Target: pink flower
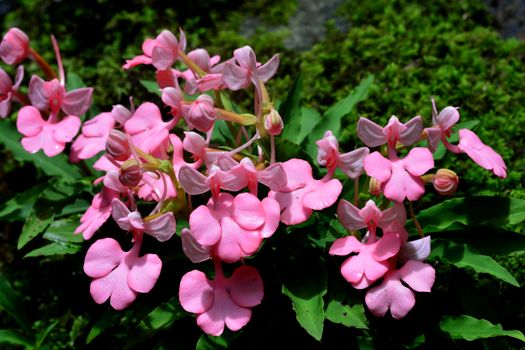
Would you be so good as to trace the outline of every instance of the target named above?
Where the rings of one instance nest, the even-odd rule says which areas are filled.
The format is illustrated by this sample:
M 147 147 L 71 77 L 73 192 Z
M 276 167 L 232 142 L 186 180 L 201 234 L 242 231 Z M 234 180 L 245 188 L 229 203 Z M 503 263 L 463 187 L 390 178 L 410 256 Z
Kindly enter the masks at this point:
M 449 106 L 445 108 L 437 115 L 437 111 L 434 111 L 433 116 L 433 126 L 425 129 L 427 134 L 428 144 L 428 148 L 433 152 L 435 152 L 441 140 L 446 140 L 450 135 L 452 127 L 458 122 L 460 118 L 459 113 L 456 107 Z
M 215 114 L 214 101 L 212 97 L 208 95 L 201 95 L 193 102 L 192 102 L 184 116 L 189 128 L 191 129 L 195 128 L 200 131 L 205 132 L 209 131 L 212 127 L 214 123 L 215 119 Z
M 307 220 L 312 213 L 312 210 L 321 210 L 329 207 L 335 203 L 342 189 L 341 183 L 336 179 L 329 180 L 327 177 L 321 180 L 315 180 L 312 176 L 312 169 L 308 162 L 303 160 L 293 158 L 281 164 L 287 177 L 287 186 L 279 191 L 270 191 L 268 196 L 276 200 L 279 204 L 282 210 L 281 221 L 287 225 L 293 225 L 301 223 Z
M 112 207 L 111 204 L 112 199 L 118 197 L 118 192 L 117 192 L 106 187 L 103 187 L 102 191 L 94 196 L 91 205 L 80 219 L 81 224 L 76 229 L 74 233 L 76 234 L 81 233 L 86 240 L 90 239 L 93 235 L 107 220 L 111 214 Z
M 458 146 L 460 151 L 467 154 L 471 159 L 483 168 L 492 171 L 497 176 L 501 178 L 506 178 L 506 166 L 503 158 L 490 147 L 484 144 L 475 133 L 467 129 L 460 129 L 459 134 L 460 140 Z
M 106 143 L 110 130 L 114 128 L 115 124 L 112 114 L 108 112 L 104 112 L 89 120 L 82 125 L 82 134 L 78 136 L 71 146 L 70 160 L 73 162 L 77 162 L 81 159 L 89 159 L 106 148 Z
M 4 118 L 10 114 L 11 110 L 11 102 L 13 98 L 13 93 L 17 91 L 23 79 L 24 73 L 23 66 L 19 66 L 16 73 L 14 86 L 11 79 L 4 70 L 0 68 L 0 118 Z
M 398 141 L 407 146 L 411 145 L 418 141 L 423 130 L 423 123 L 420 116 L 416 116 L 406 123 L 400 123 L 397 117 L 392 116 L 387 124 L 384 128 L 365 118 L 360 118 L 357 127 L 357 133 L 360 139 L 369 147 L 377 147 L 388 142 L 389 147 L 395 147 L 395 145 Z
M 19 29 L 15 27 L 9 29 L 2 39 L 0 43 L 0 57 L 5 63 L 10 65 L 14 65 L 18 64 L 28 57 L 30 49 L 29 39 L 25 33 Z
M 366 243 L 359 242 L 354 236 L 350 236 L 337 239 L 332 245 L 329 252 L 332 255 L 345 256 L 352 253 L 357 253 L 357 255 L 352 255 L 344 261 L 341 267 L 341 273 L 346 280 L 351 283 L 354 288 L 361 289 L 368 287 L 385 274 L 389 270 L 390 266 L 388 259 L 396 255 L 401 247 L 401 238 L 399 234 L 394 232 L 386 232 L 378 241 L 374 241 L 373 237 Z
M 160 242 L 164 242 L 170 239 L 176 231 L 176 223 L 175 218 L 172 212 L 168 212 L 147 221 L 143 220 L 140 213 L 136 210 L 131 212 L 124 203 L 117 198 L 112 199 L 112 217 L 122 230 L 128 231 L 137 230 L 146 233 L 155 238 Z
M 130 60 L 127 60 L 123 67 L 125 69 L 129 69 L 141 64 L 151 64 L 159 70 L 165 70 L 171 67 L 175 61 L 179 58 L 179 50 L 184 52 L 186 45 L 186 38 L 184 32 L 180 29 L 180 40 L 177 40 L 174 34 L 167 30 L 163 30 L 155 39 L 146 39 L 142 45 L 142 50 L 144 54 L 137 56 Z
M 117 241 L 110 238 L 106 238 L 96 241 L 88 250 L 84 264 L 84 272 L 93 279 L 90 286 L 90 293 L 97 304 L 101 304 L 110 298 L 110 303 L 113 308 L 117 310 L 121 310 L 127 307 L 136 299 L 137 293 L 148 293 L 154 286 L 160 274 L 162 266 L 162 262 L 158 256 L 154 254 L 149 254 L 139 257 L 141 241 L 136 241 L 131 250 L 127 252 L 123 251 Z
M 396 202 L 400 203 L 406 198 L 412 202 L 418 199 L 424 194 L 424 183 L 420 177 L 435 165 L 431 152 L 426 148 L 415 147 L 411 150 L 405 158 L 401 159 L 390 160 L 385 158 L 378 152 L 374 152 L 366 157 L 364 161 L 364 167 L 366 172 L 369 176 L 373 177 L 382 183 L 383 190 L 385 197 Z
M 257 87 L 259 83 L 259 79 L 266 83 L 276 72 L 279 64 L 279 55 L 274 55 L 266 64 L 258 66 L 255 54 L 252 48 L 248 46 L 245 46 L 234 50 L 234 57 L 238 65 L 237 65 L 232 62 L 226 62 L 222 70 L 223 80 L 227 87 L 232 90 L 239 90 L 247 87 L 252 83 Z
M 255 268 L 247 266 L 241 266 L 234 271 L 233 275 L 229 278 L 224 277 L 221 271 L 216 269 L 215 280 L 209 280 L 202 271 L 194 270 L 186 273 L 180 281 L 179 299 L 182 306 L 186 311 L 197 314 L 197 323 L 202 330 L 209 335 L 218 336 L 222 334 L 225 326 L 235 332 L 246 325 L 251 317 L 251 308 L 259 304 L 264 296 L 262 279 Z
M 318 149 L 318 155 L 317 159 L 319 164 L 326 167 L 329 171 L 333 172 L 337 166 L 350 178 L 355 179 L 359 177 L 363 172 L 363 163 L 364 159 L 369 153 L 369 148 L 364 147 L 342 154 L 339 153 L 339 145 L 337 140 L 330 130 L 325 132 L 323 139 L 317 141 Z
M 173 183 L 168 174 L 160 173 L 160 176 L 145 172 L 142 177 L 143 183 L 140 187 L 138 194 L 139 198 L 148 201 L 160 201 L 163 197 L 164 199 L 177 198 L 177 191 Z
M 39 110 L 32 106 L 25 106 L 19 112 L 17 122 L 17 130 L 24 136 L 21 142 L 24 149 L 31 153 L 35 153 L 43 148 L 44 153 L 49 157 L 55 156 L 63 151 L 66 143 L 71 142 L 78 131 L 81 123 L 79 118 L 75 116 L 68 116 L 56 123 L 51 117 L 48 121 L 43 120 Z
M 216 55 L 210 58 L 209 54 L 205 49 L 199 48 L 189 52 L 187 55 L 189 59 L 195 63 L 202 71 L 208 74 L 200 78 L 198 74 L 190 69 L 181 72 L 174 70 L 176 75 L 184 79 L 185 81 L 184 90 L 187 94 L 192 95 L 196 94 L 199 91 L 207 91 L 213 89 L 220 89 L 223 85 L 222 78 L 222 74 L 211 73 L 214 68 L 213 66 L 217 64 L 220 60 L 220 56 Z
M 67 92 L 57 79 L 52 80 L 47 82 L 34 74 L 30 81 L 28 94 L 31 101 L 32 105 L 42 111 L 50 110 L 52 114 L 57 114 L 60 109 L 67 115 L 80 116 L 84 114 L 89 108 L 91 104 L 93 88 L 80 88 Z
M 415 260 L 410 260 L 405 263 L 401 269 L 387 272 L 381 284 L 367 291 L 365 301 L 369 310 L 376 316 L 380 317 L 385 315 L 389 309 L 394 319 L 401 319 L 412 309 L 415 304 L 415 296 L 414 291 L 421 292 L 430 292 L 432 286 L 435 280 L 435 271 L 432 266 Z M 409 288 L 408 288 L 400 282 L 403 281 Z
M 202 205 L 197 208 L 191 213 L 189 221 L 192 237 L 203 247 L 214 247 L 213 255 L 226 262 L 231 263 L 253 254 L 258 250 L 263 238 L 268 238 L 275 232 L 279 224 L 279 204 L 271 198 L 266 198 L 261 201 L 254 195 L 247 193 L 242 193 L 234 197 L 228 193 L 222 193 L 216 198 L 211 198 L 206 206 Z

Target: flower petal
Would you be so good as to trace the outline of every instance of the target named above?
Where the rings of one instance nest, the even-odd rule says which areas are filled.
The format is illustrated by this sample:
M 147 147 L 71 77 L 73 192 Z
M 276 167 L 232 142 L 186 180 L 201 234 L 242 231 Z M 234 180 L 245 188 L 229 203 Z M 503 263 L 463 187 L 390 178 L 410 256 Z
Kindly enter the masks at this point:
M 192 270 L 183 276 L 180 283 L 179 294 L 179 300 L 182 306 L 187 312 L 196 313 L 201 313 L 205 312 L 213 305 L 214 299 L 214 293 L 212 285 L 203 272 L 196 270 Z
M 263 283 L 261 276 L 255 268 L 247 266 L 241 266 L 235 270 L 228 282 L 228 288 L 231 297 L 236 304 L 242 307 L 252 307 L 260 304 L 263 297 L 264 296 Z
M 89 276 L 95 278 L 105 276 L 118 266 L 124 258 L 125 253 L 122 250 L 118 242 L 111 238 L 99 239 L 94 243 L 91 246 L 87 251 L 84 263 L 84 272 Z
M 127 277 L 127 283 L 134 291 L 142 293 L 148 293 L 154 286 L 160 274 L 162 266 L 162 262 L 156 254 L 147 254 L 141 257 L 135 257 L 132 255 L 128 255 L 126 262 L 131 268 Z

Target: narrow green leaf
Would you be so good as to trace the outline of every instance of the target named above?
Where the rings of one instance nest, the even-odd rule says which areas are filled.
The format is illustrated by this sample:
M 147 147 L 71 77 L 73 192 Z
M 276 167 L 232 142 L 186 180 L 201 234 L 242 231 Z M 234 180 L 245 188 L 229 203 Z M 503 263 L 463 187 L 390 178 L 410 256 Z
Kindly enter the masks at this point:
M 63 244 L 81 244 L 84 240 L 81 234 L 74 234 L 74 230 L 78 227 L 79 223 L 79 216 L 74 216 L 66 219 L 54 220 L 46 230 L 43 236 L 45 238 L 56 243 Z
M 56 217 L 61 217 L 68 216 L 72 214 L 84 213 L 90 205 L 90 202 L 89 202 L 84 199 L 80 198 L 76 198 L 74 202 L 63 207 L 63 208 L 60 213 L 57 213 Z
M 228 349 L 229 347 L 229 341 L 223 336 L 221 336 L 217 337 L 204 334 L 202 335 L 201 335 L 196 345 L 196 350 L 219 350 Z
M 483 197 L 476 197 L 456 198 L 448 200 L 422 211 L 417 216 L 418 220 L 423 228 L 425 233 L 440 232 L 447 230 L 453 230 L 469 226 L 489 226 L 500 227 L 506 225 L 514 225 L 525 221 L 525 200 L 512 198 L 481 196 Z
M 279 112 L 284 123 L 284 128 L 281 137 L 286 139 L 296 144 L 300 144 L 299 136 L 302 124 L 301 121 L 301 115 L 302 91 L 303 87 L 301 74 L 298 74 L 291 86 L 289 90 L 286 98 L 279 107 Z
M 110 327 L 118 325 L 121 321 L 124 318 L 130 314 L 130 310 L 124 311 L 115 311 L 110 309 L 103 313 L 101 317 L 93 326 L 90 330 L 88 334 L 86 339 L 86 343 L 88 344 L 105 331 Z
M 514 286 L 519 287 L 519 283 L 517 281 L 509 272 L 490 257 L 481 254 L 466 244 L 458 244 L 449 240 L 435 239 L 432 242 L 432 250 L 429 259 L 438 259 L 449 263 L 461 268 L 470 268 L 479 273 L 485 273 L 490 274 Z
M 304 256 L 292 263 L 302 268 L 293 269 L 295 273 L 286 277 L 283 282 L 282 293 L 289 297 L 295 310 L 297 319 L 300 324 L 311 336 L 320 341 L 322 337 L 324 325 L 324 302 L 323 297 L 327 291 L 327 277 L 323 262 L 319 259 Z
M 168 329 L 174 322 L 186 316 L 186 313 L 182 309 L 178 297 L 173 297 L 173 298 L 157 307 L 151 312 L 141 321 L 140 325 L 141 329 L 150 330 Z
M 525 337 L 521 331 L 515 330 L 503 330 L 502 324 L 495 324 L 483 319 L 477 319 L 467 315 L 456 316 L 458 317 L 448 316 L 444 316 L 440 323 L 441 330 L 449 334 L 454 339 L 462 339 L 470 341 L 487 338 L 503 336 L 511 337 L 525 342 Z
M 51 324 L 43 331 L 38 335 L 36 343 L 35 348 L 40 348 L 49 334 L 55 327 L 59 322 L 58 319 Z
M 60 255 L 75 254 L 81 251 L 82 247 L 79 245 L 65 245 L 57 243 L 52 243 L 33 250 L 25 255 L 24 258 L 32 257 Z
M 22 229 L 18 242 L 17 247 L 19 250 L 24 247 L 27 243 L 39 235 L 50 225 L 54 218 L 54 215 L 50 208 L 36 205 L 33 210 L 29 215 Z
M 141 78 L 140 82 L 143 87 L 149 92 L 158 95 L 156 96 L 161 96 L 161 91 L 157 83 L 158 82 L 147 80 L 142 80 Z
M 0 274 L 0 308 L 4 310 L 14 318 L 18 323 L 25 331 L 30 332 L 31 330 L 31 324 L 25 312 L 25 308 L 16 292 L 14 290 L 9 282 L 3 274 Z
M 348 305 L 344 305 L 339 301 L 335 300 L 331 300 L 328 304 L 328 306 L 325 312 L 325 316 L 330 322 L 341 324 L 347 327 L 352 327 L 360 329 L 368 329 L 368 322 L 366 318 L 364 308 L 362 304 L 357 304 L 352 306 Z
M 32 209 L 38 197 L 42 192 L 49 184 L 45 183 L 34 186 L 30 189 L 20 193 L 16 195 L 12 198 L 3 204 L 0 211 L 0 219 L 8 221 L 25 221 Z
M 24 336 L 14 331 L 8 330 L 2 330 L 4 329 L 0 330 L 0 344 L 2 343 L 6 343 L 14 345 L 20 345 L 30 349 L 34 347 L 34 345 L 31 340 Z
M 20 161 L 27 161 L 33 163 L 36 167 L 40 169 L 49 176 L 56 176 L 66 181 L 73 181 L 78 179 L 82 176 L 79 168 L 69 163 L 66 155 L 60 154 L 54 157 L 48 157 L 41 151 L 35 154 L 31 154 L 24 150 L 20 143 L 21 136 L 13 124 L 8 120 L 0 120 L 0 143 L 4 145 L 6 149 L 10 150 L 15 158 Z
M 316 110 L 312 108 L 302 107 L 300 117 L 301 117 L 300 122 L 301 127 L 300 132 L 297 139 L 297 143 L 300 144 L 304 141 L 307 136 L 311 134 L 311 133 L 321 120 L 321 114 Z M 286 129 L 286 123 L 285 125 L 285 131 Z

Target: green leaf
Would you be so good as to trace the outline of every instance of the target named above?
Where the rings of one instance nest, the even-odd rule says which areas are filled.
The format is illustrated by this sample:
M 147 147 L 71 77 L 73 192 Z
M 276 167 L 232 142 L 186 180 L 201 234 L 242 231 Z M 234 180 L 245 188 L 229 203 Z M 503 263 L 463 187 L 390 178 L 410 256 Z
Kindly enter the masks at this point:
M 296 317 L 301 326 L 313 337 L 320 342 L 322 337 L 324 325 L 324 302 L 323 297 L 327 291 L 327 277 L 323 262 L 318 258 L 314 258 L 310 256 L 303 256 L 294 261 L 290 261 L 291 265 L 296 265 L 296 269 L 290 269 L 295 272 L 285 277 L 283 282 L 282 293 L 289 297 L 296 313 Z
M 14 331 L 8 330 L 0 330 L 0 344 L 3 343 L 8 343 L 14 345 L 19 345 L 23 346 L 27 348 L 31 348 L 35 347 L 31 340 L 24 336 Z
M 148 92 L 155 94 L 158 96 L 161 96 L 161 91 L 156 81 L 144 80 L 141 79 L 140 82 L 143 87 L 145 87 Z
M 475 226 L 489 226 L 500 227 L 506 225 L 515 225 L 525 221 L 525 200 L 521 199 L 498 197 L 487 197 L 476 197 L 456 198 L 448 200 L 420 212 L 417 216 L 418 220 L 422 226 L 425 233 L 440 232 L 447 230 L 454 230 L 460 228 Z
M 24 247 L 27 243 L 39 235 L 50 225 L 54 218 L 54 215 L 50 208 L 45 206 L 35 205 L 32 212 L 29 215 L 22 229 L 18 242 L 17 247 L 19 250 Z
M 79 168 L 69 163 L 66 155 L 60 154 L 54 157 L 48 157 L 41 151 L 35 154 L 31 154 L 24 150 L 20 143 L 21 136 L 12 123 L 8 120 L 0 120 L 0 143 L 4 145 L 6 149 L 10 150 L 15 158 L 20 161 L 27 161 L 33 163 L 36 167 L 40 169 L 49 176 L 56 176 L 66 181 L 73 181 L 78 179 L 82 176 Z
M 39 334 L 36 343 L 35 348 L 40 348 L 49 334 L 55 327 L 59 322 L 58 320 L 56 321 L 55 321 L 51 324 L 43 331 Z
M 45 238 L 56 243 L 63 244 L 81 244 L 84 240 L 81 234 L 74 234 L 75 229 L 79 226 L 79 217 L 75 216 L 65 219 L 57 220 L 53 221 L 50 225 L 46 230 L 43 236 Z
M 196 350 L 221 350 L 229 348 L 229 342 L 227 338 L 223 336 L 216 337 L 204 334 L 200 336 L 200 337 L 196 345 Z
M 157 307 L 151 312 L 141 321 L 140 325 L 141 329 L 150 330 L 168 329 L 174 322 L 186 316 L 186 313 L 182 309 L 178 297 L 173 297 L 173 298 Z
M 306 145 L 307 153 L 314 159 L 317 150 L 316 141 L 322 138 L 327 130 L 331 130 L 334 135 L 338 138 L 343 118 L 353 112 L 356 105 L 367 97 L 368 91 L 374 79 L 374 75 L 369 75 L 368 77 L 361 81 L 359 85 L 345 98 L 335 104 L 327 110 L 323 117 L 315 126 L 309 135 L 306 140 L 307 144 Z
M 458 244 L 449 240 L 435 239 L 432 242 L 432 250 L 429 259 L 438 259 L 449 263 L 461 268 L 470 268 L 479 273 L 485 273 L 490 274 L 514 286 L 519 287 L 519 283 L 517 281 L 509 272 L 490 257 L 481 254 L 466 244 Z
M 320 113 L 316 110 L 311 108 L 302 107 L 300 116 L 301 118 L 300 123 L 301 127 L 300 132 L 297 139 L 297 144 L 301 144 L 307 136 L 311 134 L 311 133 L 318 124 L 322 118 Z M 285 131 L 286 129 L 286 123 L 285 125 Z
M 90 202 L 89 202 L 84 199 L 80 198 L 76 198 L 74 202 L 63 207 L 63 208 L 60 213 L 59 213 L 55 216 L 59 217 L 68 216 L 72 214 L 84 213 L 90 205 Z
M 494 324 L 484 319 L 477 319 L 467 315 L 456 316 L 458 317 L 448 316 L 444 316 L 440 323 L 441 330 L 449 334 L 454 339 L 462 339 L 470 341 L 487 338 L 503 336 L 511 337 L 525 342 L 525 337 L 522 332 L 515 330 L 503 330 L 501 324 Z
M 299 136 L 302 125 L 301 118 L 302 89 L 303 87 L 301 74 L 299 73 L 292 84 L 289 90 L 286 98 L 279 107 L 279 113 L 284 123 L 284 128 L 281 137 L 290 141 L 296 144 L 300 144 Z
M 83 247 L 76 245 L 78 246 L 70 245 L 65 245 L 57 243 L 52 243 L 47 245 L 33 250 L 25 255 L 24 258 L 32 257 L 47 256 L 62 255 L 71 254 L 75 254 L 81 251 Z
M 327 308 L 325 312 L 325 316 L 330 322 L 341 324 L 347 327 L 352 327 L 360 329 L 368 329 L 368 322 L 366 318 L 364 308 L 362 304 L 357 304 L 352 306 L 348 305 L 343 305 L 340 301 L 336 300 L 331 300 L 328 304 Z
M 42 192 L 48 185 L 47 183 L 43 183 L 35 186 L 30 189 L 20 193 L 16 195 L 12 198 L 3 204 L 2 208 L 0 211 L 0 219 L 8 221 L 25 221 L 32 209 L 37 199 Z
M 88 344 L 105 331 L 110 327 L 118 325 L 121 321 L 124 318 L 130 314 L 129 309 L 125 311 L 117 311 L 109 309 L 104 312 L 100 319 L 97 320 L 97 321 L 90 330 L 87 336 L 86 340 L 86 344 Z
M 18 323 L 25 331 L 30 332 L 31 328 L 29 320 L 25 312 L 25 308 L 21 302 L 20 298 L 14 290 L 9 282 L 3 274 L 0 274 L 0 308 L 3 309 L 15 319 Z

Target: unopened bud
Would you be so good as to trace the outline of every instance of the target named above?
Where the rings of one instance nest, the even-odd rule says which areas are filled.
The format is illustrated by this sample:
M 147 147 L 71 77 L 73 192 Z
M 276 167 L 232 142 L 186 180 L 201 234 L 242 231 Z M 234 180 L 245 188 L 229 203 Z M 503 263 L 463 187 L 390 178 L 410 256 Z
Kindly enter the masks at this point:
M 24 32 L 17 28 L 13 27 L 5 34 L 0 44 L 0 57 L 6 64 L 13 65 L 19 64 L 19 63 L 29 56 L 29 40 L 27 36 Z
M 214 102 L 213 98 L 208 95 L 202 94 L 192 103 L 186 116 L 186 120 L 190 127 L 193 127 L 200 131 L 206 132 L 210 130 L 214 123 L 215 119 L 215 114 Z
M 268 134 L 275 136 L 281 134 L 282 130 L 284 126 L 283 121 L 281 117 L 277 111 L 273 108 L 271 108 L 271 110 L 269 114 L 265 115 L 264 120 L 264 126 Z
M 371 195 L 378 196 L 381 194 L 381 182 L 375 178 L 371 177 L 370 179 L 369 188 L 369 192 Z
M 121 167 L 120 171 L 119 180 L 123 185 L 130 187 L 134 187 L 138 185 L 142 179 L 142 170 L 139 163 L 135 159 L 131 159 L 124 162 Z
M 110 132 L 106 141 L 106 152 L 114 159 L 118 161 L 124 161 L 128 159 L 131 154 L 130 147 L 126 135 L 122 132 L 113 128 Z
M 114 105 L 111 112 L 113 119 L 122 125 L 124 125 L 126 121 L 130 118 L 132 114 L 130 110 L 129 110 L 125 107 L 119 104 L 118 105 Z
M 439 169 L 436 174 L 434 178 L 433 185 L 437 192 L 441 195 L 452 195 L 456 192 L 458 185 L 459 179 L 457 175 L 454 171 L 447 169 Z

